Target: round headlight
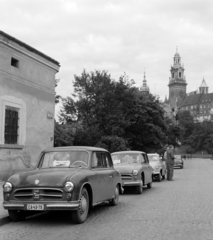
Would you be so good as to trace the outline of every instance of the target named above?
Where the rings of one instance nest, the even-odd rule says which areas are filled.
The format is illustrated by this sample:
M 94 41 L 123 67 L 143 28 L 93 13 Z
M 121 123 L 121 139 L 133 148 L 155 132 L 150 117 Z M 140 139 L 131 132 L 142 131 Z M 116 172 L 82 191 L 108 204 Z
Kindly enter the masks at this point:
M 155 166 L 156 169 L 160 168 L 158 167 L 160 166 Z
M 137 170 L 133 170 L 133 174 L 135 177 L 138 173 L 138 171 Z
M 64 186 L 64 190 L 67 192 L 71 192 L 73 190 L 74 186 L 75 185 L 71 182 L 66 182 Z
M 10 182 L 6 182 L 3 186 L 3 191 L 6 192 L 11 192 L 12 188 L 12 184 Z

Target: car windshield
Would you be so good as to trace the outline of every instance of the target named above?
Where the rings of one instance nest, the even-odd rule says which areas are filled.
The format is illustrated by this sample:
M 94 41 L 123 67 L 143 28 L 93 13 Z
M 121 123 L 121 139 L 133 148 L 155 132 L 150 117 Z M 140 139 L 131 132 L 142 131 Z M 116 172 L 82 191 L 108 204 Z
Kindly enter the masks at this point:
M 112 155 L 112 159 L 114 164 L 121 164 L 126 163 L 131 164 L 135 163 L 133 164 L 141 164 L 141 159 L 139 154 L 130 153 L 128 154 L 116 154 Z
M 152 162 L 158 162 L 159 161 L 159 157 L 156 155 L 150 155 L 148 154 L 149 161 Z
M 41 160 L 39 164 L 39 168 L 59 168 L 78 167 L 87 168 L 88 166 L 89 156 L 88 152 L 84 151 L 80 151 L 75 150 L 71 151 L 63 151 L 56 152 L 58 151 L 52 152 L 47 152 L 43 155 Z

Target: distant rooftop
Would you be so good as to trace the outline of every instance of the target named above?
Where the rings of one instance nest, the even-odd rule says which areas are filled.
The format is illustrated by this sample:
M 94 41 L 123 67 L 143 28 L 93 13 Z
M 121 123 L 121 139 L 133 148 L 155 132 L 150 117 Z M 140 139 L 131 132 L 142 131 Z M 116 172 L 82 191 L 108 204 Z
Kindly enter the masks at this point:
M 32 47 L 17 39 L 6 33 L 2 31 L 0 31 L 0 35 L 1 35 L 16 43 L 30 51 L 38 55 L 39 55 L 44 58 L 59 66 L 60 66 L 60 63 L 57 61 L 48 56 Z

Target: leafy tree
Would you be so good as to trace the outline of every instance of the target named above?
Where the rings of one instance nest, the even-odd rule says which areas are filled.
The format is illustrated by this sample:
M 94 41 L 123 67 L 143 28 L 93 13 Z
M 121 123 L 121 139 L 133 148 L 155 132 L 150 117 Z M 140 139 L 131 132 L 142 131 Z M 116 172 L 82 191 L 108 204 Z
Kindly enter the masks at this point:
M 160 104 L 158 99 L 154 96 L 150 94 L 148 95 L 144 95 L 138 92 L 132 100 L 132 104 L 129 116 L 131 124 L 126 128 L 126 136 L 129 140 L 129 143 L 132 149 L 138 150 L 142 150 L 148 152 L 155 152 L 163 146 L 167 142 L 166 131 L 167 127 L 165 123 L 164 116 L 164 111 Z
M 62 99 L 62 103 L 63 107 L 60 113 L 59 119 L 60 123 L 66 124 L 70 124 L 76 121 L 82 126 L 77 131 L 73 144 L 76 145 L 88 145 L 93 146 L 98 144 L 101 145 L 105 144 L 109 148 L 111 149 L 111 142 L 119 143 L 118 139 L 124 139 L 125 145 L 120 141 L 120 147 L 115 146 L 117 149 L 126 147 L 127 146 L 135 150 L 154 151 L 163 146 L 167 141 L 167 135 L 166 137 L 167 128 L 164 117 L 164 111 L 158 99 L 150 94 L 145 96 L 138 89 L 133 86 L 134 81 L 129 81 L 128 77 L 125 74 L 120 77 L 118 81 L 114 81 L 106 71 L 97 71 L 88 73 L 84 70 L 80 76 L 74 76 L 74 94 L 70 97 Z
M 191 115 L 189 111 L 182 111 L 178 112 L 178 114 L 179 122 L 181 134 L 181 142 L 182 144 L 186 144 L 187 142 L 188 137 L 192 134 L 193 131 L 195 126 L 194 123 L 193 117 Z
M 98 147 L 104 148 L 108 150 L 108 151 L 112 153 L 112 152 L 128 150 L 130 149 L 126 146 L 126 143 L 124 139 L 120 137 L 114 136 L 103 136 L 95 146 Z
M 73 145 L 74 133 L 74 131 L 71 125 L 65 124 L 60 124 L 55 121 L 54 138 L 54 146 L 68 146 Z
M 56 91 L 55 93 L 55 104 L 59 103 L 59 101 L 61 97 L 61 96 L 56 94 Z M 55 89 L 57 87 L 58 83 L 60 80 L 61 79 L 55 79 Z

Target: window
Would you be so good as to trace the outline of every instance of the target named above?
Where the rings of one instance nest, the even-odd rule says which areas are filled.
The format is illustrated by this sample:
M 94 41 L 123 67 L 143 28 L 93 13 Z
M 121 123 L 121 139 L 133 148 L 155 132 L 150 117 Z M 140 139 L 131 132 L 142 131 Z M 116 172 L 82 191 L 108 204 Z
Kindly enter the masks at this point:
M 174 78 L 174 73 L 172 73 L 172 78 Z
M 5 96 L 1 98 L 0 99 L 0 148 L 22 148 L 25 143 L 26 137 L 26 107 L 25 103 L 21 99 L 13 97 L 14 96 Z
M 179 72 L 179 78 L 181 78 L 181 72 Z
M 19 119 L 19 109 L 12 107 L 6 106 L 5 111 L 5 121 L 4 138 L 4 143 L 7 144 L 17 144 L 18 142 L 18 137 Z
M 141 157 L 142 161 L 140 162 L 145 163 L 146 162 L 143 154 L 141 154 Z
M 106 168 L 111 167 L 113 166 L 112 161 L 110 157 L 107 153 L 103 152 L 95 152 L 93 153 L 92 162 L 92 167 L 95 168 Z
M 19 68 L 19 60 L 15 59 L 16 58 L 11 58 L 11 66 L 18 68 Z

